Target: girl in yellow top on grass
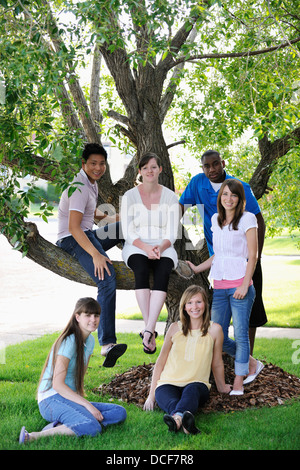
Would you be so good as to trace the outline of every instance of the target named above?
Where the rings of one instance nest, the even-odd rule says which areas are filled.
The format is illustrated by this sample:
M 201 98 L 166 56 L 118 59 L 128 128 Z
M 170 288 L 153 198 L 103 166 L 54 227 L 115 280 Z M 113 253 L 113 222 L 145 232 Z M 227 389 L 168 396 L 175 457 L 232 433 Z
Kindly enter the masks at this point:
M 192 285 L 187 288 L 183 294 L 180 303 L 180 321 L 171 324 L 167 332 L 163 346 L 154 368 L 149 395 L 144 405 L 144 410 L 153 410 L 155 401 L 162 410 L 166 412 L 163 419 L 170 431 L 177 432 L 181 427 L 185 433 L 196 434 L 200 432 L 195 423 L 194 415 L 200 406 L 208 400 L 210 388 L 209 377 L 212 370 L 217 388 L 220 393 L 229 393 L 232 387 L 225 383 L 222 355 L 223 336 L 222 327 L 218 324 L 210 322 L 209 305 L 205 290 L 201 286 Z

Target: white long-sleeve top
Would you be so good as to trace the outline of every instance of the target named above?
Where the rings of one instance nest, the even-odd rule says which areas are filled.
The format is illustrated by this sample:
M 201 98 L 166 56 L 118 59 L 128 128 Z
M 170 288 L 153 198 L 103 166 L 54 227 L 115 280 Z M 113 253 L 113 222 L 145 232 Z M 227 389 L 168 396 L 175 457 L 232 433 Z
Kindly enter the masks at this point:
M 238 230 L 233 230 L 232 225 L 227 225 L 220 228 L 217 221 L 218 214 L 217 213 L 212 216 L 212 225 L 211 229 L 213 233 L 213 249 L 215 254 L 209 275 L 209 278 L 216 280 L 234 280 L 243 278 L 245 276 L 248 256 L 248 251 L 246 235 L 247 230 L 251 228 L 257 227 L 257 220 L 255 215 L 249 212 L 244 212 L 238 224 Z
M 130 189 L 123 195 L 121 205 L 121 220 L 122 230 L 125 242 L 122 252 L 123 259 L 126 264 L 130 255 L 135 254 L 141 254 L 146 255 L 146 252 L 133 245 L 134 240 L 138 239 L 150 245 L 159 245 L 164 239 L 168 239 L 172 245 L 161 254 L 162 257 L 168 257 L 172 259 L 176 268 L 178 261 L 177 254 L 173 246 L 178 236 L 178 230 L 180 217 L 180 213 L 178 200 L 174 192 L 163 186 L 160 201 L 159 203 L 149 210 L 143 203 L 141 196 L 137 187 Z

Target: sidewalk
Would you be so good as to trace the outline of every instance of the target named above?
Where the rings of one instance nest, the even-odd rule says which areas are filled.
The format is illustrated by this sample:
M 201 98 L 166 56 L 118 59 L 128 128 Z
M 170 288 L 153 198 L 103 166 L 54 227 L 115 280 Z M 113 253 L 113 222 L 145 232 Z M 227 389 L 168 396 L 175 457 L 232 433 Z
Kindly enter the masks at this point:
M 6 346 L 37 338 L 46 334 L 50 334 L 54 332 L 61 331 L 65 325 L 58 321 L 57 324 L 48 325 L 32 324 L 29 326 L 23 325 L 6 328 L 0 325 L 0 347 Z M 262 327 L 257 329 L 256 337 L 259 338 L 263 337 L 268 339 L 273 338 L 279 338 L 300 339 L 300 329 L 286 328 L 280 328 Z M 138 333 L 144 329 L 144 322 L 139 320 L 134 320 L 116 319 L 116 329 L 117 333 Z M 159 335 L 164 336 L 165 322 L 158 322 L 156 328 Z M 229 332 L 233 338 L 233 329 L 231 326 Z

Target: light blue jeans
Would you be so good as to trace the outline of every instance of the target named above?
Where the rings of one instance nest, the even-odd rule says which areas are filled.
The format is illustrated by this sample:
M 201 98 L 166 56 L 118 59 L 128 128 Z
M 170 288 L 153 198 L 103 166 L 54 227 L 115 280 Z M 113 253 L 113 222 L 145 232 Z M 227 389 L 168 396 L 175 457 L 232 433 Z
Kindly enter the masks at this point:
M 43 418 L 50 422 L 57 421 L 72 430 L 78 437 L 88 435 L 93 437 L 102 432 L 102 428 L 112 424 L 117 424 L 125 421 L 127 415 L 126 410 L 122 406 L 109 403 L 91 402 L 103 415 L 103 420 L 101 423 L 84 407 L 76 403 L 66 399 L 58 394 L 56 394 L 43 400 L 39 404 L 39 409 Z
M 236 299 L 232 296 L 237 288 L 223 289 L 214 289 L 211 313 L 211 319 L 222 326 L 224 336 L 223 351 L 235 358 L 235 375 L 247 375 L 249 371 L 250 343 L 249 345 L 249 323 L 250 315 L 255 296 L 255 290 L 253 285 L 250 285 L 247 294 L 243 299 Z M 234 340 L 228 337 L 228 332 L 231 318 L 232 318 L 234 331 Z

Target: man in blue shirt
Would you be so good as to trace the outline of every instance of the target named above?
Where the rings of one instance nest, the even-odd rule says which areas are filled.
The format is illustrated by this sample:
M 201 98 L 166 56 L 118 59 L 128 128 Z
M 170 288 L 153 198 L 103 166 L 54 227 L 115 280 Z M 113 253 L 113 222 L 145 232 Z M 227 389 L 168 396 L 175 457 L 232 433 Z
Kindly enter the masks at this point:
M 219 190 L 224 180 L 235 177 L 228 175 L 225 171 L 225 161 L 221 159 L 220 154 L 214 150 L 209 150 L 202 155 L 201 159 L 203 172 L 193 177 L 180 198 L 179 202 L 183 212 L 189 207 L 196 205 L 203 220 L 204 233 L 210 256 L 213 255 L 211 220 L 212 215 L 217 212 L 217 199 Z M 262 273 L 260 260 L 264 242 L 265 226 L 264 220 L 259 206 L 249 184 L 241 181 L 245 190 L 246 202 L 246 210 L 256 215 L 258 226 L 258 259 L 255 271 L 253 277 L 253 281 L 256 292 L 256 296 L 251 313 L 249 329 L 250 347 L 250 353 L 252 355 L 256 331 L 256 328 L 265 324 L 267 320 L 262 298 Z

